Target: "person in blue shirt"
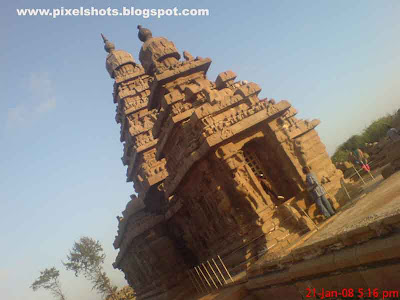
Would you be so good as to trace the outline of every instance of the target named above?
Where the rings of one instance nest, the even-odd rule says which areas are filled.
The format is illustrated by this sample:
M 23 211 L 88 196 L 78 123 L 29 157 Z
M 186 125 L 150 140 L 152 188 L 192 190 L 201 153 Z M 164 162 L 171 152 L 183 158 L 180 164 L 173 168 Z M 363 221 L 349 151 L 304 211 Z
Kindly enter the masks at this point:
M 329 218 L 330 217 L 334 215 L 335 213 L 330 203 L 326 197 L 326 192 L 322 185 L 319 182 L 315 174 L 311 172 L 310 168 L 306 166 L 304 167 L 303 168 L 303 173 L 306 174 L 306 186 L 316 204 L 325 217 Z

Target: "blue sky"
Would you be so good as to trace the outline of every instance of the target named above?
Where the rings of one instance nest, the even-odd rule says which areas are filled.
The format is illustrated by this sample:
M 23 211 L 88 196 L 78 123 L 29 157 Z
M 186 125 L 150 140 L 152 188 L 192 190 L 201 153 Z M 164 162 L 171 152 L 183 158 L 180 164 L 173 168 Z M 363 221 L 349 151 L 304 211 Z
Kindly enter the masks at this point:
M 180 51 L 187 50 L 194 56 L 210 57 L 213 61 L 208 77 L 214 80 L 221 71 L 234 70 L 240 80 L 254 81 L 262 87 L 261 97 L 290 100 L 303 118 L 319 118 L 322 122 L 318 130 L 330 153 L 345 139 L 361 130 L 374 119 L 400 107 L 400 87 L 398 80 L 400 65 L 400 22 L 400 2 L 396 0 L 374 1 L 282 1 L 245 1 L 239 2 L 222 0 L 190 1 L 169 0 L 161 1 L 105 1 L 61 0 L 39 1 L 16 0 L 0 2 L 1 69 L 0 110 L 0 230 L 2 241 L 0 252 L 0 287 L 3 299 L 53 299 L 45 292 L 33 292 L 28 288 L 43 268 L 54 265 L 61 269 L 61 281 L 69 298 L 99 299 L 84 280 L 78 280 L 69 272 L 62 270 L 61 263 L 74 241 L 84 234 L 101 240 L 108 255 L 106 269 L 116 284 L 123 284 L 123 276 L 110 265 L 117 253 L 111 248 L 117 226 L 116 216 L 123 210 L 133 191 L 132 185 L 126 182 L 126 168 L 121 164 L 122 145 L 119 141 L 119 128 L 114 120 L 115 107 L 112 101 L 112 82 L 105 69 L 105 54 L 100 36 L 101 31 L 121 49 L 127 50 L 137 59 L 141 44 L 137 37 L 137 23 L 150 28 L 155 36 L 164 36 L 173 41 Z M 209 17 L 164 17 L 160 19 L 133 17 L 17 17 L 15 8 L 60 8 L 93 7 L 97 8 L 131 6 L 142 8 L 209 8 Z

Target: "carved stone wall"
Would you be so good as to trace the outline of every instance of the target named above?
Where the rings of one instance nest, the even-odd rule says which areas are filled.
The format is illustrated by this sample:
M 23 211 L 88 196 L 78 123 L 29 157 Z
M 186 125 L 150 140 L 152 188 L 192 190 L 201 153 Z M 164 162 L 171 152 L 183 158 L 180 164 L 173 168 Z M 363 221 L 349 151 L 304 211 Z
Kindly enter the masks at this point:
M 341 173 L 334 168 L 315 130 L 319 120 L 307 121 L 297 119 L 295 110 L 288 101 L 261 100 L 257 97 L 261 90 L 257 84 L 236 80 L 236 74 L 231 71 L 220 73 L 214 82 L 205 76 L 212 61 L 208 58 L 194 57 L 185 51 L 183 61 L 172 42 L 162 37 L 154 38 L 149 30 L 139 27 L 139 39 L 144 42 L 139 55 L 142 66 L 135 63 L 131 55 L 114 47 L 105 39 L 107 55 L 106 67 L 114 81 L 114 101 L 117 105 L 116 120 L 121 126 L 121 140 L 124 144 L 122 163 L 127 166 L 127 180 L 132 181 L 137 195 L 133 195 L 119 221 L 118 232 L 114 244 L 119 251 L 114 267 L 121 269 L 139 299 L 184 299 L 191 291 L 188 277 L 185 272 L 190 268 L 217 255 L 222 256 L 228 267 L 238 271 L 243 262 L 255 259 L 260 253 L 278 251 L 293 244 L 304 233 L 313 229 L 314 222 L 302 212 L 306 211 L 318 222 L 318 212 L 305 191 L 304 176 L 300 170 L 308 164 L 323 182 L 330 195 L 334 195 L 340 185 Z

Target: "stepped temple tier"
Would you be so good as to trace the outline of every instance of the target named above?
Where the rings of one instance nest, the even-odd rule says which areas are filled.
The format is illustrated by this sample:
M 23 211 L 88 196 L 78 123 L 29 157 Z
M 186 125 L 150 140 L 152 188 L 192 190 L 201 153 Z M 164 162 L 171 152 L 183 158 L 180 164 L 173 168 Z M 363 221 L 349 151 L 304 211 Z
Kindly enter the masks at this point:
M 272 254 L 292 246 L 304 234 L 312 230 L 323 219 L 306 190 L 302 168 L 308 165 L 322 182 L 335 209 L 344 204 L 335 200 L 342 175 L 332 163 L 315 129 L 319 122 L 298 119 L 296 109 L 286 100 L 279 101 L 259 99 L 260 87 L 256 83 L 236 80 L 236 74 L 229 70 L 220 73 L 214 81 L 206 77 L 211 63 L 211 58 L 196 57 L 185 51 L 181 55 L 173 42 L 163 37 L 154 37 L 149 29 L 138 26 L 140 39 L 143 43 L 138 55 L 140 64 L 125 50 L 116 50 L 115 46 L 103 36 L 107 55 L 106 68 L 111 78 L 115 79 L 113 96 L 116 106 L 116 121 L 121 127 L 120 139 L 123 144 L 122 163 L 127 166 L 127 181 L 133 182 L 134 194 L 119 218 L 118 234 L 113 246 L 120 251 L 113 266 L 122 271 L 131 287 L 135 290 L 137 299 L 189 299 L 189 295 L 201 287 L 200 281 L 192 276 L 194 270 L 203 272 L 207 276 L 206 269 L 195 268 L 207 262 L 220 262 L 220 271 L 229 270 L 232 277 L 241 272 L 262 254 Z M 218 269 L 205 266 L 213 278 L 213 270 L 218 276 Z

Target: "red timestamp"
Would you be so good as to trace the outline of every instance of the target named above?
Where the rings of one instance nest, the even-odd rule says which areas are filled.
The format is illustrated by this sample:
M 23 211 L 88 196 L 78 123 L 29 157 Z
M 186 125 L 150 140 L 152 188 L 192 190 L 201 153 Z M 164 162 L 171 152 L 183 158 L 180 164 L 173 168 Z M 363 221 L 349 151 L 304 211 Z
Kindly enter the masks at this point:
M 356 289 L 350 288 L 346 288 L 339 290 L 328 290 L 323 288 L 319 291 L 314 288 L 307 288 L 306 298 L 330 299 L 328 298 L 335 299 L 339 297 L 346 299 L 400 299 L 400 290 L 382 290 L 375 288 L 368 288 L 366 289 L 362 288 Z

